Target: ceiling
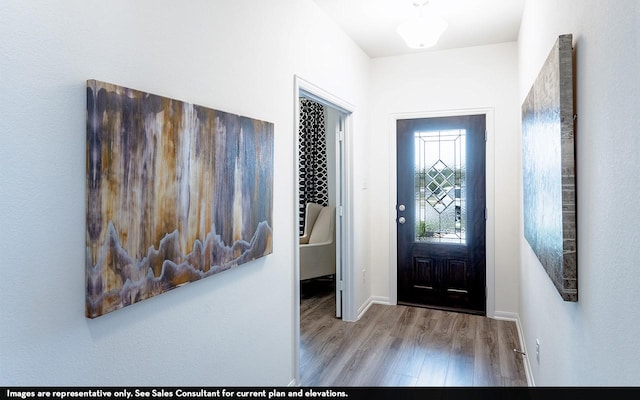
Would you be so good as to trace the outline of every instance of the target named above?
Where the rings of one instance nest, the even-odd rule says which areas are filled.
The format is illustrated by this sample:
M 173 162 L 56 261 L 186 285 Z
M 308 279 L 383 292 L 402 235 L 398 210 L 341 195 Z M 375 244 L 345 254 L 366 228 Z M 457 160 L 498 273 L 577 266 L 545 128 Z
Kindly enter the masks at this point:
M 493 44 L 517 40 L 525 0 L 430 0 L 425 11 L 431 9 L 438 10 L 449 26 L 436 45 L 428 49 L 412 49 L 407 47 L 395 30 L 398 25 L 419 12 L 413 4 L 413 0 L 312 0 L 322 9 L 372 58 L 465 47 Z

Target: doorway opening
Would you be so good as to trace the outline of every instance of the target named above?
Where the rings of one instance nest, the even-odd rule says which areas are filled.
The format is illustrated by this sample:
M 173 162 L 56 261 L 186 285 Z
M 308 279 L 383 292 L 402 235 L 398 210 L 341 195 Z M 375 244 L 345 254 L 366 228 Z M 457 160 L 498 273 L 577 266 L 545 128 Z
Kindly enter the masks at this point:
M 352 105 L 295 75 L 294 83 L 295 119 L 294 143 L 295 147 L 294 167 L 295 224 L 296 240 L 294 244 L 294 294 L 295 298 L 294 313 L 294 364 L 296 368 L 296 380 L 299 381 L 301 345 L 300 339 L 302 287 L 306 292 L 330 288 L 334 303 L 335 317 L 348 321 L 355 320 L 352 299 L 351 267 L 353 255 L 352 202 L 350 155 Z M 317 235 L 312 226 L 319 224 L 319 237 L 327 235 L 335 242 L 323 250 L 316 247 L 328 245 L 323 238 L 317 243 L 308 244 Z M 313 131 L 313 124 L 323 128 L 324 132 L 316 133 L 302 132 L 306 129 Z M 326 266 L 331 260 L 336 266 Z M 307 117 L 313 121 L 306 121 Z
M 340 182 L 342 178 L 342 138 L 344 113 L 302 93 L 299 100 L 298 161 L 299 255 L 301 318 L 304 322 L 304 317 L 310 309 L 317 310 L 319 304 L 324 304 L 324 310 L 332 304 L 336 318 L 342 317 L 342 293 L 338 283 L 341 279 L 341 248 L 340 243 L 342 222 L 340 213 L 343 198 Z

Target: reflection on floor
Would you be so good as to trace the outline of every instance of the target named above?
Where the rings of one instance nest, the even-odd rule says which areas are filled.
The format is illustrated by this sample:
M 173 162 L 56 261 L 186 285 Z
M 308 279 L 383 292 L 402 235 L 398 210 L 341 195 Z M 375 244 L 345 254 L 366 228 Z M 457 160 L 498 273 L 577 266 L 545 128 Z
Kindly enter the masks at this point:
M 358 322 L 347 322 L 335 317 L 335 286 L 332 280 L 324 279 L 301 283 L 300 326 L 300 373 L 302 386 L 527 386 L 523 360 L 522 356 L 512 350 L 520 346 L 515 322 L 500 320 L 479 316 L 415 307 L 373 304 Z

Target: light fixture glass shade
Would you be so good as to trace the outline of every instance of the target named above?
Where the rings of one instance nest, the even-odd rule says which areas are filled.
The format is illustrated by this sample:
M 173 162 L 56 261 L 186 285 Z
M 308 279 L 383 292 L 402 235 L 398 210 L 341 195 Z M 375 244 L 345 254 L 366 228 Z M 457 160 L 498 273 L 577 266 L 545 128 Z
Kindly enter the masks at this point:
M 397 27 L 397 32 L 404 40 L 410 48 L 421 49 L 430 47 L 436 44 L 442 34 L 448 28 L 448 23 L 439 17 L 434 15 L 422 15 L 408 20 Z

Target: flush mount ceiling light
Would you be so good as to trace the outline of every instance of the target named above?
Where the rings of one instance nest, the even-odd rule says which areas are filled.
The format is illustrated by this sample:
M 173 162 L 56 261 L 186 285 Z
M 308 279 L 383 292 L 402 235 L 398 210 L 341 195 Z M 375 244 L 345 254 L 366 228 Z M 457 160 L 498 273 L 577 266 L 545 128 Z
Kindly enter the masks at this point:
M 436 44 L 442 34 L 448 26 L 448 23 L 435 13 L 431 12 L 424 13 L 428 1 L 424 0 L 417 0 L 412 3 L 418 10 L 418 15 L 397 26 L 397 32 L 404 40 L 410 48 L 421 49 L 427 48 Z

